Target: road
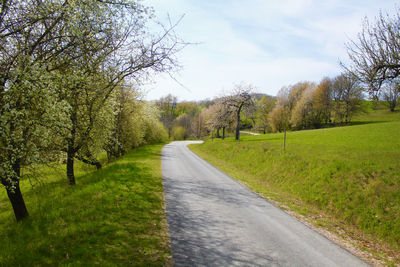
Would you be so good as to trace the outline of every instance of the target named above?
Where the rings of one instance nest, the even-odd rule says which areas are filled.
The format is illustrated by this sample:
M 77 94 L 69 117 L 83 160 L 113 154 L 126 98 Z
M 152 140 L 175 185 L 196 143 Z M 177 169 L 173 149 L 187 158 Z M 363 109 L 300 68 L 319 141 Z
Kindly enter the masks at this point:
M 163 148 L 162 155 L 162 168 L 167 217 L 171 239 L 172 254 L 175 266 L 368 266 L 367 264 L 311 229 L 240 184 L 190 151 L 186 145 L 197 141 L 180 141 L 170 143 Z
M 246 131 L 241 131 L 239 132 L 251 135 L 261 135 L 259 133 L 255 133 Z

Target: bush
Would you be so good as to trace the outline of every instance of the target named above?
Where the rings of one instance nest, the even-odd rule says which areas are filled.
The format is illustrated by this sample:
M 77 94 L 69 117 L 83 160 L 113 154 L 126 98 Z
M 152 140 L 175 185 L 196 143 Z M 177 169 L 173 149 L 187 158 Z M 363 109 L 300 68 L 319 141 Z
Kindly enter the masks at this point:
M 185 140 L 186 138 L 186 130 L 185 128 L 181 126 L 177 126 L 172 129 L 172 133 L 171 138 L 174 140 Z

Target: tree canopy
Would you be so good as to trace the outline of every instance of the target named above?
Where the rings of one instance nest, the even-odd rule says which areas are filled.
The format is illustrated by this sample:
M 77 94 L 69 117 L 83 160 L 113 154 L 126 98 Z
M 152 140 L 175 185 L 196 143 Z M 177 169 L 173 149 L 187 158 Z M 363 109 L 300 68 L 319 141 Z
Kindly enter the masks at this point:
M 116 89 L 127 84 L 138 83 L 152 72 L 172 71 L 176 65 L 175 55 L 183 46 L 174 33 L 174 25 L 162 28 L 162 32 L 155 34 L 148 31 L 147 23 L 153 18 L 152 10 L 137 1 L 123 0 L 113 1 L 71 0 L 4 0 L 0 6 L 0 133 L 0 179 L 6 189 L 18 221 L 28 215 L 19 187 L 19 183 L 22 167 L 44 163 L 55 159 L 61 153 L 67 153 L 67 174 L 70 184 L 75 184 L 73 165 L 75 158 L 100 167 L 99 163 L 94 156 L 96 149 L 102 148 L 112 132 L 114 107 L 118 104 L 117 97 L 113 96 Z
M 400 63 L 400 14 L 399 10 L 392 16 L 381 12 L 373 23 L 365 17 L 362 31 L 358 34 L 358 38 L 347 44 L 347 48 L 350 64 L 346 65 L 342 63 L 343 67 L 365 85 L 367 90 L 371 96 L 376 98 L 382 86 L 394 86 L 398 92 L 399 88 Z

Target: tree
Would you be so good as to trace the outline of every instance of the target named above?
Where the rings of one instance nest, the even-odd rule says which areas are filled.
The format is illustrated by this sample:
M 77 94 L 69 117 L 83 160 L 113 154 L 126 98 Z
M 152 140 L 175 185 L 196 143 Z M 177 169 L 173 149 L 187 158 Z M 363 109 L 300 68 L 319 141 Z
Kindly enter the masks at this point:
M 206 114 L 208 109 L 207 108 L 203 108 L 200 113 L 196 116 L 192 122 L 192 132 L 194 133 L 195 137 L 199 139 L 203 136 L 207 136 L 208 134 L 207 130 L 205 126 L 206 124 L 206 120 L 207 114 Z
M 308 88 L 313 84 L 310 82 L 304 81 L 306 82 L 299 82 L 291 86 L 287 87 L 283 87 L 278 93 L 278 102 L 287 106 L 290 112 L 293 110 L 296 104 L 302 96 L 304 91 Z
M 67 173 L 71 184 L 75 183 L 73 172 L 73 160 L 91 154 L 91 144 L 96 141 L 94 130 L 104 117 L 104 106 L 115 88 L 129 77 L 136 80 L 148 75 L 148 70 L 156 71 L 170 71 L 175 65 L 174 55 L 180 48 L 173 30 L 174 24 L 158 36 L 152 35 L 146 32 L 145 23 L 151 15 L 148 9 L 135 1 L 121 0 L 122 1 L 62 0 L 34 1 L 35 0 L 11 1 L 4 0 L 0 6 L 0 110 L 0 150 L 0 181 L 5 187 L 18 221 L 29 216 L 19 188 L 20 172 L 22 167 L 44 162 L 60 150 L 68 152 Z
M 251 85 L 242 84 L 235 85 L 233 90 L 230 95 L 224 97 L 222 101 L 224 105 L 225 105 L 227 109 L 231 108 L 235 115 L 235 121 L 236 125 L 235 132 L 235 140 L 239 140 L 240 136 L 241 118 L 241 113 L 243 109 L 248 107 L 254 104 L 252 98 L 250 94 L 255 88 Z
M 333 79 L 332 84 L 331 97 L 333 101 L 333 117 L 336 122 L 342 122 L 349 123 L 353 114 L 361 109 L 361 101 L 363 97 L 362 92 L 363 88 L 359 86 L 359 82 L 357 78 L 350 73 L 346 73 L 338 76 Z
M 313 106 L 314 116 L 313 123 L 315 128 L 319 128 L 322 123 L 328 124 L 331 120 L 331 111 L 332 107 L 331 102 L 331 98 L 332 82 L 330 78 L 327 77 L 322 79 L 318 85 L 313 93 Z
M 171 138 L 174 140 L 185 140 L 186 134 L 186 129 L 182 126 L 174 126 L 172 129 L 172 133 Z
M 217 138 L 223 137 L 221 139 L 225 139 L 226 129 L 231 126 L 234 120 L 234 110 L 229 106 L 224 104 L 224 98 L 220 99 L 217 99 L 213 105 L 209 106 L 206 110 L 206 124 L 209 130 L 212 131 L 217 130 Z M 222 129 L 222 136 L 219 135 L 219 130 Z
M 306 129 L 310 127 L 314 120 L 313 97 L 314 92 L 315 90 L 315 86 L 310 86 L 301 91 L 303 92 L 302 93 L 300 97 L 294 106 L 294 107 L 291 113 L 291 119 L 290 121 L 291 125 L 295 126 L 300 129 Z
M 142 144 L 150 144 L 166 142 L 168 139 L 168 134 L 166 129 L 163 125 L 159 120 L 159 111 L 156 106 L 152 103 L 146 102 L 141 102 L 143 105 L 142 109 L 142 113 L 139 117 L 144 129 L 144 134 Z
M 328 123 L 331 119 L 331 91 L 332 83 L 329 78 L 324 78 L 317 86 L 313 83 L 302 83 L 301 90 L 301 94 L 300 98 L 296 101 L 293 109 L 291 113 L 291 124 L 299 129 L 320 128 L 323 123 Z
M 381 94 L 382 98 L 387 104 L 391 112 L 394 112 L 397 104 L 397 102 L 400 96 L 400 86 L 398 82 L 394 82 L 390 84 L 388 83 L 383 86 L 381 90 Z
M 269 113 L 272 111 L 276 104 L 276 98 L 270 97 L 265 95 L 261 97 L 261 98 L 256 104 L 256 122 L 255 124 L 257 129 L 262 129 L 264 134 L 266 133 L 267 129 L 271 127 L 269 120 Z
M 68 134 L 63 136 L 64 141 L 60 149 L 67 153 L 67 176 L 70 184 L 75 185 L 74 166 L 74 159 L 78 158 L 87 163 L 98 165 L 98 161 L 89 152 L 89 137 L 97 122 L 102 109 L 114 90 L 128 78 L 138 81 L 151 70 L 156 72 L 167 71 L 174 67 L 175 62 L 173 56 L 178 46 L 175 37 L 171 36 L 172 29 L 168 29 L 159 37 L 148 34 L 145 30 L 146 17 L 151 16 L 146 8 L 136 2 L 125 1 L 119 2 L 88 1 L 81 0 L 78 11 L 75 7 L 72 27 L 64 29 L 68 36 L 72 35 L 75 39 L 80 40 L 76 49 L 61 59 L 59 64 L 63 66 L 59 71 L 61 78 L 69 77 L 66 81 L 59 80 L 60 100 L 66 101 L 70 106 L 69 112 L 70 124 L 68 128 Z M 85 158 L 86 154 L 90 159 Z M 85 149 L 83 154 L 81 149 Z
M 176 113 L 179 114 L 175 119 L 173 123 L 174 126 L 180 126 L 184 127 L 185 131 L 185 135 L 184 139 L 196 135 L 192 128 L 192 126 L 193 122 L 200 111 L 200 106 L 195 102 L 183 101 L 185 102 L 181 102 L 177 103 L 176 108 Z
M 292 112 L 300 98 L 302 97 L 304 91 L 310 86 L 310 82 L 301 82 L 292 86 L 286 87 L 282 87 L 279 91 L 277 95 L 277 104 L 274 109 L 270 112 L 269 118 L 273 131 L 284 131 L 283 150 L 285 150 L 286 146 L 286 133 L 290 126 L 290 119 Z
M 0 141 L 0 179 L 6 190 L 14 211 L 17 221 L 21 220 L 29 215 L 23 199 L 19 184 L 22 167 L 40 163 L 50 158 L 43 152 L 50 135 L 46 123 L 53 123 L 57 125 L 64 121 L 62 114 L 65 109 L 64 103 L 58 103 L 54 97 L 54 90 L 49 73 L 49 69 L 54 69 L 59 66 L 52 64 L 54 57 L 62 55 L 70 51 L 75 44 L 74 40 L 65 40 L 59 33 L 60 27 L 63 23 L 70 9 L 69 1 L 2 1 L 0 8 L 0 99 L 0 130 L 1 134 Z
M 155 103 L 161 112 L 161 116 L 160 119 L 161 121 L 168 130 L 168 135 L 170 139 L 172 135 L 173 122 L 178 115 L 176 108 L 177 104 L 177 97 L 170 94 L 166 95 L 168 96 L 162 97 Z
M 138 145 L 141 141 L 139 136 L 141 135 L 141 125 L 137 123 L 137 113 L 141 114 L 142 105 L 135 99 L 139 93 L 130 86 L 126 85 L 122 85 L 117 87 L 111 96 L 109 105 L 113 108 L 112 113 L 113 114 L 109 121 L 108 125 L 111 129 L 107 137 L 107 141 L 103 144 L 103 146 L 107 153 L 108 161 L 118 158 L 126 153 L 130 149 Z
M 282 132 L 289 128 L 289 117 L 290 113 L 289 112 L 288 107 L 285 106 L 281 104 L 279 104 L 274 107 L 274 109 L 269 113 L 268 118 L 273 132 Z
M 358 34 L 358 39 L 347 44 L 347 51 L 351 63 L 348 66 L 342 65 L 346 70 L 354 75 L 361 82 L 366 85 L 370 96 L 376 99 L 378 93 L 383 85 L 399 79 L 400 73 L 400 37 L 399 33 L 400 27 L 400 16 L 398 9 L 394 16 L 381 13 L 374 23 L 370 23 L 368 19 L 365 18 L 362 31 Z

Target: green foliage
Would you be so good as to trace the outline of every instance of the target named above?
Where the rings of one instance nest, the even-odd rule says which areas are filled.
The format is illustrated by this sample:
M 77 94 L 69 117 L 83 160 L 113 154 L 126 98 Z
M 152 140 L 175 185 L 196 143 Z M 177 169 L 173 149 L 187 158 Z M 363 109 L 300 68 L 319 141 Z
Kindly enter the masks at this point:
M 114 93 L 110 100 L 114 109 L 112 117 L 106 125 L 111 125 L 111 130 L 105 143 L 104 147 L 107 152 L 109 159 L 113 158 L 117 158 L 133 148 L 146 144 L 150 144 L 167 141 L 166 130 L 159 122 L 159 111 L 152 103 L 135 100 L 139 92 L 129 87 L 124 87 L 119 87 Z
M 168 130 L 168 138 L 175 140 L 173 133 L 173 128 L 180 127 L 184 128 L 184 139 L 195 136 L 199 136 L 200 131 L 199 127 L 200 113 L 202 108 L 200 104 L 195 102 L 186 101 L 178 102 L 177 97 L 170 94 L 163 97 L 156 101 L 156 105 L 160 112 L 160 120 L 163 124 Z
M 176 110 L 177 114 L 182 115 L 180 114 L 185 114 L 190 117 L 195 117 L 200 111 L 200 105 L 195 102 L 184 101 L 182 102 L 177 103 L 176 108 Z
M 271 126 L 273 132 L 281 132 L 284 130 L 289 128 L 289 120 L 290 112 L 288 108 L 282 105 L 278 105 L 274 107 L 274 108 L 268 115 L 268 121 Z
M 185 140 L 186 138 L 186 129 L 184 127 L 180 126 L 177 126 L 172 129 L 172 139 L 175 140 Z
M 269 113 L 272 111 L 276 104 L 276 98 L 270 97 L 263 95 L 260 99 L 256 104 L 256 123 L 255 127 L 256 129 L 260 129 L 265 133 L 272 130 L 269 119 L 268 118 Z
M 154 12 L 137 1 L 125 0 L 115 2 L 109 1 L 78 0 L 72 1 L 50 0 L 48 1 L 17 0 L 3 1 L 0 7 L 0 44 L 2 49 L 0 59 L 0 180 L 8 192 L 18 221 L 28 216 L 22 196 L 19 191 L 20 168 L 57 160 L 60 156 L 67 156 L 67 176 L 71 185 L 75 185 L 74 168 L 74 159 L 101 167 L 96 157 L 103 149 L 110 136 L 116 132 L 113 114 L 116 105 L 110 99 L 115 89 L 126 84 L 126 77 L 133 76 L 132 82 L 140 83 L 141 78 L 147 77 L 150 68 L 156 72 L 171 71 L 175 66 L 174 54 L 182 48 L 172 30 L 161 26 L 163 30 L 158 34 L 150 34 L 146 25 Z M 133 129 L 129 140 L 135 147 L 144 143 L 145 125 L 153 125 L 143 122 L 138 125 L 140 130 Z
M 28 179 L 22 178 L 21 185 L 27 204 L 30 208 L 30 217 L 17 224 L 13 223 L 14 219 L 5 190 L 0 191 L 0 265 L 9 266 L 78 265 L 88 266 L 93 265 L 109 266 L 113 265 L 162 266 L 171 264 L 171 255 L 163 205 L 163 194 L 160 159 L 162 144 L 138 148 L 100 170 L 96 171 L 86 165 L 78 164 L 76 170 L 80 183 L 73 187 L 67 187 L 60 170 L 64 166 L 42 167 L 41 171 L 46 177 L 39 183 L 35 183 L 33 189 Z
M 400 193 L 400 137 L 400 117 L 398 113 L 392 114 L 388 111 L 377 111 L 367 116 L 356 116 L 354 126 L 294 132 L 289 133 L 287 139 L 288 146 L 285 152 L 282 151 L 283 134 L 272 134 L 257 136 L 244 136 L 239 144 L 230 138 L 225 141 L 209 141 L 201 145 L 190 146 L 194 151 L 235 178 L 244 181 L 251 189 L 282 202 L 289 206 L 295 206 L 303 210 L 308 207 L 318 215 L 320 211 L 328 214 L 340 223 L 355 227 L 366 236 L 372 236 L 372 242 L 383 242 L 398 251 L 400 247 Z M 363 104 L 369 105 L 369 101 Z
M 146 128 L 145 126 L 146 131 L 144 137 L 144 143 L 147 144 L 153 144 L 165 142 L 168 140 L 168 135 L 167 131 L 163 125 L 162 124 L 162 123 L 156 120 L 150 120 L 145 122 L 146 124 Z

